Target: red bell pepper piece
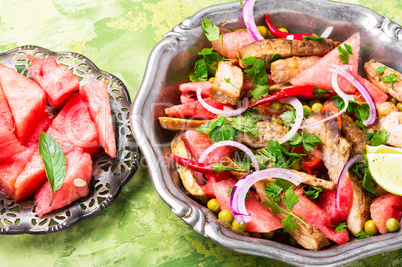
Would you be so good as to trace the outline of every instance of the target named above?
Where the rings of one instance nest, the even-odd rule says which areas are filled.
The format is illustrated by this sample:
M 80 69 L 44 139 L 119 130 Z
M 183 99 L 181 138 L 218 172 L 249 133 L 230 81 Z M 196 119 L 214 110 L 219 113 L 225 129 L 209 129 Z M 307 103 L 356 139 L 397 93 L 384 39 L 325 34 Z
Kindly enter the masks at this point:
M 323 167 L 323 164 L 321 160 L 322 156 L 322 153 L 319 147 L 317 145 L 316 149 L 315 149 L 311 151 L 307 154 L 310 160 L 308 161 L 304 161 L 303 163 L 303 167 L 305 171 L 309 174 L 313 174 L 312 168 L 314 171 Z
M 272 35 L 277 38 L 281 38 L 285 39 L 289 36 L 293 36 L 293 39 L 296 40 L 303 40 L 303 37 L 310 37 L 314 35 L 311 33 L 293 34 L 280 31 L 280 30 L 273 25 L 270 18 L 268 14 L 266 14 L 266 20 L 267 26 Z

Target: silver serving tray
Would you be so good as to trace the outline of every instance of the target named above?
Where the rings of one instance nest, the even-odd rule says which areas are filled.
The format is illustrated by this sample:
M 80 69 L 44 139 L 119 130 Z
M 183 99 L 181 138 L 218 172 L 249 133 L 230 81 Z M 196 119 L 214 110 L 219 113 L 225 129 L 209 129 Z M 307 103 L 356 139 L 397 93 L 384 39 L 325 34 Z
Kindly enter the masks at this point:
M 179 103 L 179 83 L 188 82 L 188 75 L 192 70 L 200 48 L 208 46 L 201 24 L 204 18 L 210 18 L 214 24 L 230 28 L 243 27 L 240 4 L 237 2 L 205 8 L 173 28 L 153 50 L 149 58 L 143 81 L 132 107 L 131 116 L 131 124 L 135 138 L 149 167 L 149 171 L 155 188 L 159 195 L 171 208 L 173 212 L 198 232 L 220 245 L 234 251 L 268 257 L 292 264 L 314 266 L 326 265 L 333 266 L 344 265 L 375 254 L 402 248 L 402 239 L 401 232 L 387 234 L 350 242 L 342 245 L 334 245 L 321 251 L 309 251 L 273 241 L 241 236 L 233 233 L 222 226 L 208 209 L 195 201 L 187 195 L 173 166 L 166 157 L 174 132 L 163 130 L 158 123 L 157 117 L 164 115 L 164 108 Z M 402 28 L 388 19 L 364 7 L 321 0 L 312 1 L 308 0 L 263 0 L 256 3 L 254 10 L 257 25 L 263 25 L 264 15 L 268 12 L 276 26 L 287 28 L 291 32 L 313 32 L 319 34 L 329 26 L 335 26 L 330 38 L 339 41 L 344 41 L 355 32 L 360 31 L 361 39 L 360 66 L 370 59 L 376 59 L 400 71 L 402 70 L 402 46 Z
M 107 208 L 117 197 L 121 189 L 131 178 L 139 166 L 140 156 L 139 150 L 131 133 L 129 114 L 131 103 L 129 94 L 123 82 L 116 77 L 106 72 L 99 70 L 89 59 L 82 55 L 70 52 L 53 52 L 41 47 L 26 45 L 0 54 L 0 63 L 13 69 L 30 78 L 29 71 L 29 61 L 25 55 L 29 54 L 39 57 L 53 56 L 58 62 L 63 64 L 79 77 L 81 85 L 99 80 L 106 80 L 111 104 L 112 115 L 114 119 L 114 127 L 117 144 L 116 158 L 111 158 L 104 152 L 97 155 L 93 160 L 93 169 L 89 195 L 74 202 L 67 206 L 40 217 L 35 212 L 35 207 L 32 199 L 19 202 L 14 201 L 0 192 L 0 234 L 46 234 L 63 230 L 82 220 L 96 215 Z

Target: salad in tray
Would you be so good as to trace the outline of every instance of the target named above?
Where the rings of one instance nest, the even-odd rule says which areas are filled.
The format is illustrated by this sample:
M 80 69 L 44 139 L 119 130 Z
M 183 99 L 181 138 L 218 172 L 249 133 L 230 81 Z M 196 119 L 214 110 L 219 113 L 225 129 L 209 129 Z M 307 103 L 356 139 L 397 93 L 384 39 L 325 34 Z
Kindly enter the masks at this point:
M 341 244 L 352 240 L 399 230 L 402 213 L 402 175 L 400 171 L 402 159 L 402 75 L 397 70 L 373 60 L 364 63 L 364 73 L 361 77 L 358 72 L 359 52 L 361 48 L 359 31 L 342 43 L 330 39 L 332 26 L 322 33 L 288 33 L 286 29 L 275 27 L 267 13 L 265 25 L 256 26 L 253 16 L 254 1 L 245 0 L 243 8 L 243 18 L 247 29 L 232 31 L 214 25 L 207 18 L 201 24 L 212 47 L 202 49 L 187 82 L 179 86 L 181 104 L 165 108 L 166 116 L 158 118 L 162 128 L 178 132 L 172 141 L 169 156 L 174 161 L 183 185 L 191 197 L 207 206 L 219 219 L 222 224 L 237 233 L 254 237 L 285 240 L 309 250 L 320 250 L 332 244 Z

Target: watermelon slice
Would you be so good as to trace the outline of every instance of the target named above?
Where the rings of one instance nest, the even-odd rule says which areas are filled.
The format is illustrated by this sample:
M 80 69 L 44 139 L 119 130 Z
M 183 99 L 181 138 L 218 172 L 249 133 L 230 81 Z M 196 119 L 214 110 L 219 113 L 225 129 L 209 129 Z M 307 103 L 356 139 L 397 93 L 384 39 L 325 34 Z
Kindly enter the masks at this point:
M 388 95 L 380 89 L 375 85 L 368 80 L 364 78 L 359 75 L 356 75 L 356 77 L 364 86 L 370 94 L 372 97 L 375 103 L 383 103 L 388 100 Z M 357 98 L 360 99 L 361 102 L 366 102 L 365 100 L 357 90 L 354 86 L 353 88 L 355 89 L 357 96 L 358 94 Z
M 60 145 L 66 155 L 75 148 L 73 147 L 79 147 L 94 157 L 99 151 L 98 133 L 95 125 L 90 116 L 88 104 L 83 101 L 79 93 L 73 93 L 68 101 L 53 121 L 46 133 L 50 134 Z
M 209 111 L 202 106 L 198 100 L 194 100 L 194 101 L 183 104 L 170 107 L 165 109 L 165 113 L 170 117 L 189 117 L 201 119 L 213 119 L 217 117 L 216 114 L 213 113 Z M 224 106 L 228 106 L 221 103 L 215 100 L 208 98 L 203 100 L 209 105 L 215 108 L 222 110 Z
M 342 184 L 337 186 L 341 186 L 340 191 L 341 189 L 339 204 L 341 209 L 336 209 L 335 205 L 335 201 L 336 191 L 334 190 L 327 190 L 322 193 L 317 200 L 317 205 L 319 206 L 326 212 L 330 215 L 331 219 L 331 224 L 334 225 L 346 221 L 347 218 L 352 206 L 353 198 L 353 184 L 351 183 L 349 175 L 346 175 L 342 181 Z
M 370 215 L 378 229 L 381 234 L 384 234 L 388 232 L 386 228 L 386 221 L 391 218 L 394 218 L 399 221 L 402 216 L 402 196 L 398 196 L 390 193 L 387 194 L 374 199 L 370 207 Z
M 248 192 L 249 198 L 245 202 L 246 208 L 251 217 L 251 221 L 249 222 L 245 231 L 252 232 L 266 233 L 283 227 L 281 220 L 269 211 L 269 209 L 262 204 L 257 198 L 255 192 L 250 191 Z M 233 178 L 231 178 L 215 183 L 214 188 L 215 195 L 218 202 L 221 208 L 221 210 L 226 209 L 230 209 L 230 197 L 228 196 L 228 192 L 230 187 L 236 184 L 237 180 Z
M 62 187 L 54 193 L 53 201 L 51 205 L 52 190 L 49 182 L 47 182 L 39 189 L 35 195 L 36 213 L 41 216 L 52 211 L 66 206 L 80 198 L 88 195 L 89 191 L 88 185 L 92 177 L 92 163 L 91 156 L 83 151 L 82 149 L 75 149 L 66 155 L 67 167 L 66 175 Z
M 20 153 L 15 155 L 8 159 L 0 163 L 0 190 L 4 193 L 9 197 L 15 199 L 15 191 L 14 186 L 18 177 L 20 173 L 24 168 L 26 164 L 30 161 L 34 152 L 34 147 L 27 147 L 24 151 Z
M 113 126 L 109 96 L 107 89 L 107 85 L 105 80 L 101 80 L 103 81 L 98 81 L 88 84 L 83 85 L 80 90 L 80 94 L 84 101 L 88 101 L 90 109 L 89 110 L 92 118 L 95 122 L 98 130 L 99 136 L 99 141 L 102 146 L 107 154 L 113 158 L 116 157 L 116 143 Z
M 54 57 L 50 57 L 43 59 L 34 57 L 30 55 L 26 55 L 28 59 L 33 62 L 33 65 L 29 68 L 29 72 L 36 83 L 40 85 L 46 93 L 53 108 L 56 109 L 60 108 L 68 99 L 71 93 L 79 89 L 79 78 L 71 72 L 68 68 L 63 65 L 58 63 Z
M 248 31 L 233 31 L 235 32 L 227 33 L 223 34 L 222 40 L 220 39 L 211 42 L 212 45 L 214 49 L 222 55 L 230 59 L 235 59 L 234 52 L 236 50 L 242 47 L 255 41 L 251 35 Z
M 335 228 L 331 225 L 331 216 L 322 209 L 315 203 L 305 196 L 304 197 L 302 189 L 295 190 L 295 192 L 299 197 L 299 202 L 294 206 L 292 211 L 297 215 L 301 217 L 304 221 L 317 228 L 328 238 L 339 244 L 346 243 L 349 239 L 349 232 L 345 229 L 339 232 L 335 232 Z
M 186 103 L 195 101 L 197 100 L 196 93 L 198 88 L 201 87 L 201 96 L 204 100 L 204 98 L 208 98 L 210 97 L 209 90 L 212 86 L 213 85 L 211 82 L 208 81 L 204 82 L 193 82 L 181 84 L 178 89 L 182 92 L 182 94 L 180 98 L 182 104 L 186 104 Z
M 208 139 L 208 135 L 198 132 L 194 130 L 187 130 L 187 131 L 183 133 L 181 137 L 189 151 L 196 161 L 198 161 L 201 155 L 208 147 L 212 145 L 212 141 Z
M 6 97 L 1 87 L 0 88 L 0 152 L 1 150 L 0 157 L 0 161 L 8 158 L 23 151 L 24 147 L 20 143 L 15 135 L 14 130 L 14 124 L 11 112 L 8 105 Z
M 33 128 L 41 118 L 41 114 L 45 111 L 46 105 L 46 97 L 44 92 L 40 86 L 30 79 L 7 67 L 0 64 L 0 83 L 6 96 L 15 124 L 15 132 L 20 142 L 23 142 L 30 134 Z
M 331 76 L 332 74 L 329 70 L 333 64 L 339 65 L 343 65 L 342 64 L 338 57 L 340 54 L 337 47 L 330 52 L 319 60 L 318 62 L 302 72 L 298 75 L 290 80 L 290 83 L 295 86 L 310 85 L 318 87 L 322 89 L 329 90 L 333 90 L 331 80 Z M 340 45 L 343 49 L 345 43 L 352 47 L 353 55 L 349 55 L 349 59 L 348 64 L 351 65 L 351 69 L 352 73 L 356 76 L 357 75 L 360 46 L 360 37 L 359 33 L 356 33 Z M 347 94 L 352 94 L 355 92 L 355 88 L 351 85 L 349 81 L 342 77 L 338 76 L 338 83 L 341 90 Z

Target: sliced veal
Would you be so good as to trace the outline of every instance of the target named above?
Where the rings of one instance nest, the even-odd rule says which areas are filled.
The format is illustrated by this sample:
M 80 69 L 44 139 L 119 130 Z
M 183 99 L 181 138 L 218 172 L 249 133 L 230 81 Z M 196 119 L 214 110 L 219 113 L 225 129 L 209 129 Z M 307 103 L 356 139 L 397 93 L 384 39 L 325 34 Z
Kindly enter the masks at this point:
M 80 90 L 80 93 L 83 100 L 88 102 L 90 108 L 89 110 L 92 118 L 95 122 L 98 130 L 99 136 L 99 141 L 102 146 L 107 154 L 112 157 L 116 157 L 116 142 L 114 132 L 109 96 L 107 89 L 107 85 L 105 80 L 101 80 L 88 84 L 83 85 Z

